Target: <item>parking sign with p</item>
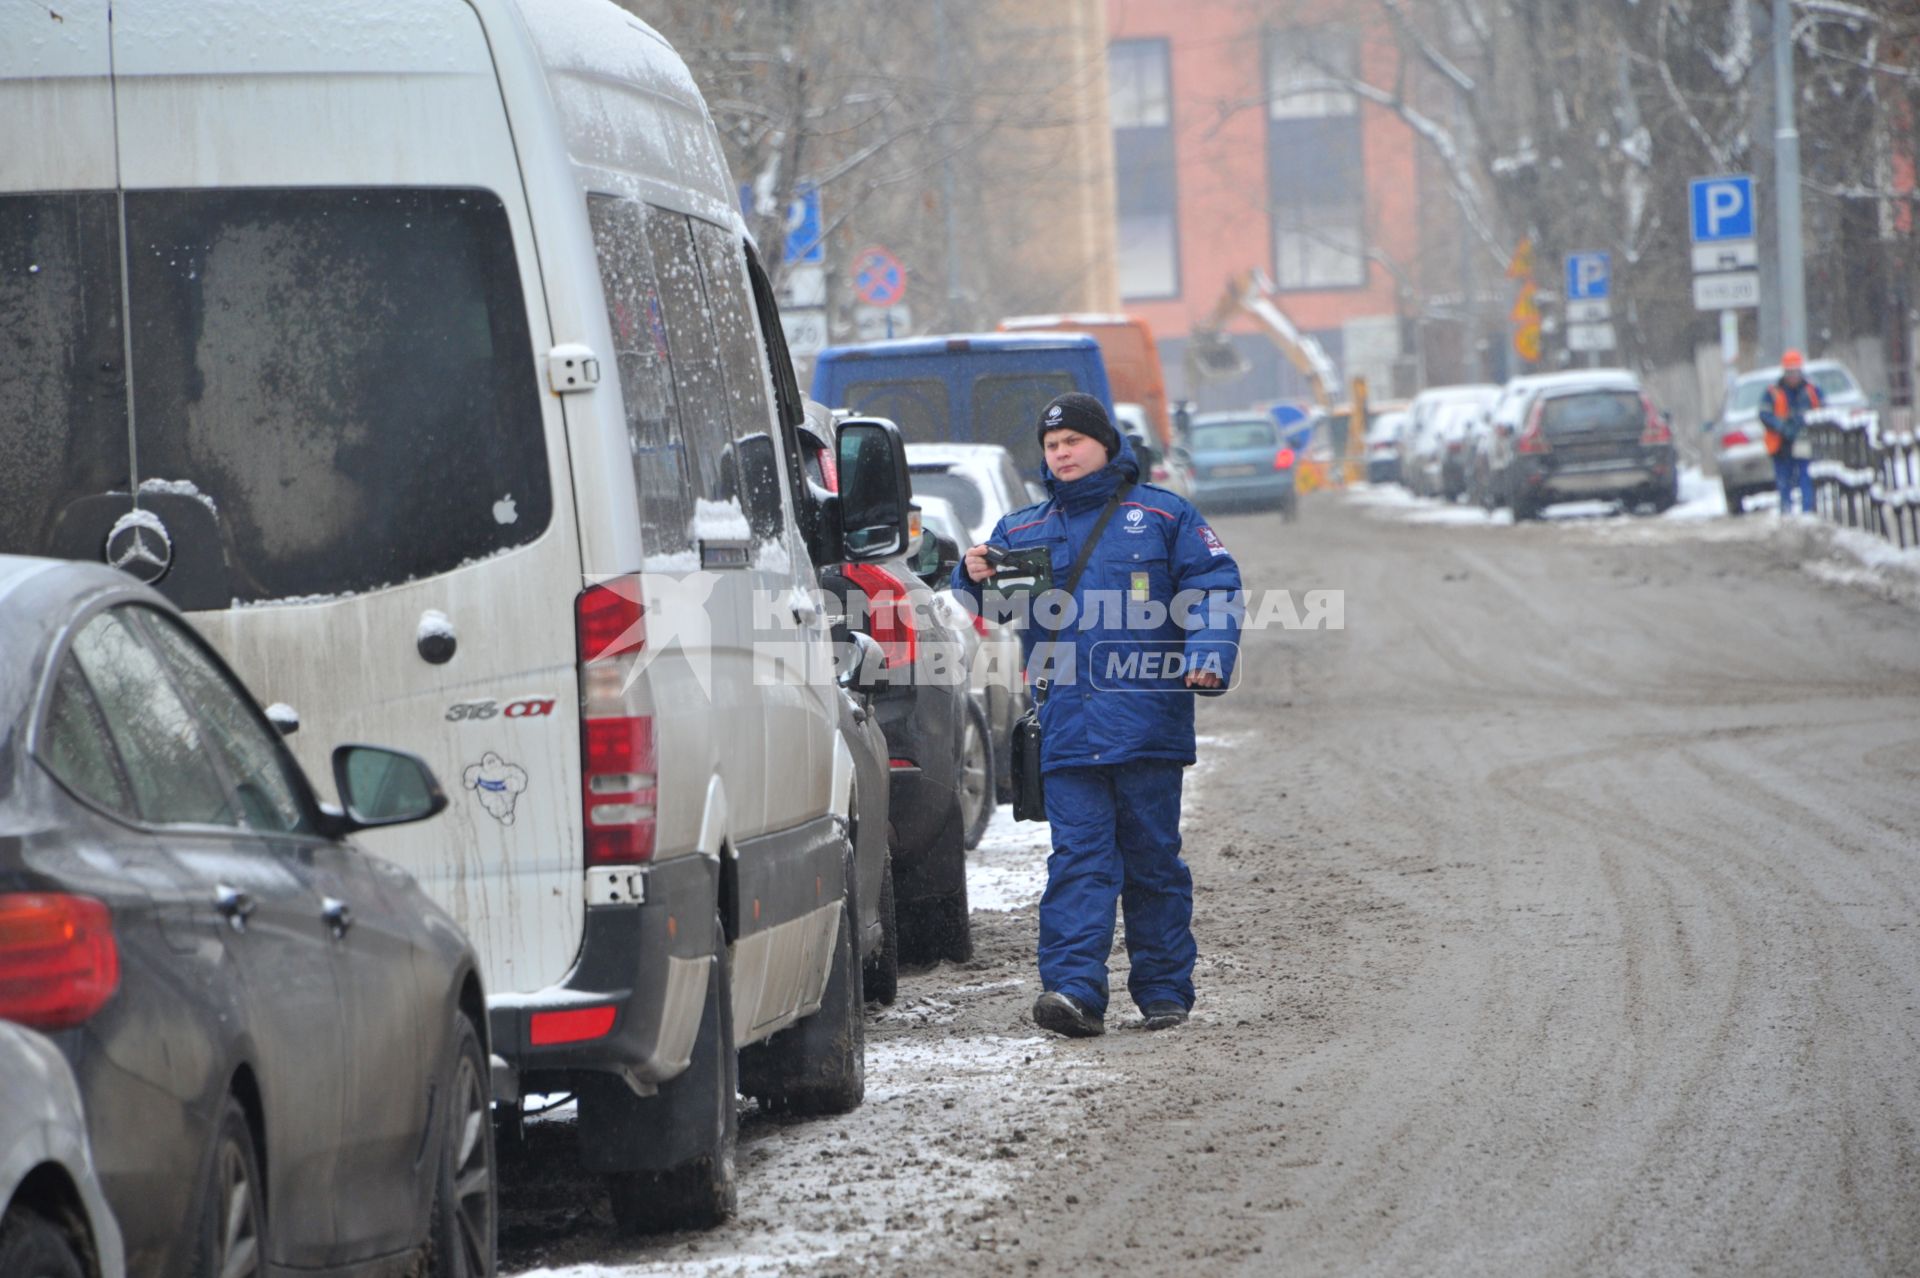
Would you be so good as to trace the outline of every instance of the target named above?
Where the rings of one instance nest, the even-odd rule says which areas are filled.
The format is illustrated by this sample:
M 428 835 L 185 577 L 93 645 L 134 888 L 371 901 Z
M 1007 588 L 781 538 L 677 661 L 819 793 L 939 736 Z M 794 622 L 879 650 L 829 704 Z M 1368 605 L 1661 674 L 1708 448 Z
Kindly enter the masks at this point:
M 1753 178 L 1746 174 L 1696 179 L 1691 182 L 1691 232 L 1694 243 L 1703 244 L 1729 240 L 1747 240 L 1755 237 Z
M 1606 252 L 1580 252 L 1567 256 L 1567 278 L 1566 297 L 1573 301 L 1600 301 L 1608 299 L 1610 294 L 1610 254 Z

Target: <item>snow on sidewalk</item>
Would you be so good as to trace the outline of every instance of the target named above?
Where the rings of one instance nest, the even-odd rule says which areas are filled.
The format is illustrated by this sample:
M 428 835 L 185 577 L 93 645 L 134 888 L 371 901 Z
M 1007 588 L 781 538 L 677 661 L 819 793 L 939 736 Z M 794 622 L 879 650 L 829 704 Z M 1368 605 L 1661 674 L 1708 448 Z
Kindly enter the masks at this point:
M 1695 467 L 1681 468 L 1678 504 L 1656 517 L 1612 517 L 1622 513 L 1617 505 L 1604 502 L 1565 503 L 1545 510 L 1544 522 L 1570 525 L 1569 531 L 1606 542 L 1636 544 L 1674 544 L 1682 542 L 1746 542 L 1770 546 L 1798 562 L 1803 573 L 1828 584 L 1866 589 L 1884 597 L 1920 604 L 1920 548 L 1901 549 L 1895 543 L 1858 529 L 1843 528 L 1798 515 L 1781 517 L 1766 498 L 1749 499 L 1744 517 L 1729 518 L 1720 484 Z M 1404 522 L 1491 526 L 1493 522 L 1479 509 L 1416 496 L 1396 485 L 1352 485 L 1345 500 L 1365 509 L 1370 517 Z M 1502 521 L 1512 522 L 1503 510 Z

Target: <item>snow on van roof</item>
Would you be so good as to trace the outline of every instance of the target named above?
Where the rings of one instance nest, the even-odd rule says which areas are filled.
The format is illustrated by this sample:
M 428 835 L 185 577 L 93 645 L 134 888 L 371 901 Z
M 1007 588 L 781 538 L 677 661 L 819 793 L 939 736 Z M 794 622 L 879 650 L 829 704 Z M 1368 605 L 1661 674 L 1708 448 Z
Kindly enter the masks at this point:
M 607 0 L 515 0 L 545 71 L 573 162 L 596 171 L 588 183 L 594 190 L 609 187 L 730 226 L 740 225 L 730 172 L 705 103 L 685 62 L 658 31 Z M 683 189 L 694 194 L 696 207 L 689 207 Z
M 1003 319 L 1000 325 L 1005 329 L 1055 329 L 1067 324 L 1076 324 L 1088 326 L 1129 326 L 1136 322 L 1134 318 L 1124 314 L 1087 312 L 1020 316 Z
M 1098 350 L 1097 342 L 1086 334 L 1063 332 L 1034 332 L 1030 333 L 973 333 L 892 339 L 847 346 L 827 347 L 819 356 L 820 360 L 893 356 L 927 355 L 950 351 L 974 350 L 991 351 L 1081 349 Z

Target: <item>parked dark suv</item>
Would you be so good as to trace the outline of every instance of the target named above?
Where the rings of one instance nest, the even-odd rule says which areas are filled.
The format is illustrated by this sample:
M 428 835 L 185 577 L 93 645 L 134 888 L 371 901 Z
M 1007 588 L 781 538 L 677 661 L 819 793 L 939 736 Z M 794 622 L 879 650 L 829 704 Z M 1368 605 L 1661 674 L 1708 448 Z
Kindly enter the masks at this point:
M 128 1273 L 159 1278 L 371 1267 L 398 1270 L 420 1261 L 436 1276 L 493 1272 L 495 1216 L 486 1010 L 474 952 L 459 928 L 404 872 L 344 841 L 354 830 L 428 818 L 447 802 L 425 765 L 413 756 L 369 746 L 339 746 L 332 758 L 345 812 L 322 807 L 278 734 L 225 665 L 160 595 L 105 566 L 0 556 L 0 749 L 0 1016 L 46 1033 L 74 1069 L 101 1184 L 124 1236 Z
M 870 564 L 835 565 L 819 573 L 830 607 L 877 642 L 880 669 L 863 671 L 862 681 L 889 746 L 890 838 L 899 960 L 912 963 L 970 959 L 972 948 L 966 881 L 965 820 L 960 785 L 963 733 L 970 705 L 968 654 L 975 637 L 935 600 L 935 592 L 917 576 L 905 553 Z M 832 491 L 838 481 L 824 463 L 833 455 L 831 414 L 810 400 L 800 443 L 811 481 Z
M 1512 444 L 1507 464 L 1506 483 L 1515 522 L 1536 517 L 1543 507 L 1558 501 L 1586 499 L 1617 500 L 1629 506 L 1651 504 L 1657 512 L 1670 508 L 1678 500 L 1676 455 L 1669 424 L 1644 389 L 1616 384 L 1559 384 L 1540 390 Z

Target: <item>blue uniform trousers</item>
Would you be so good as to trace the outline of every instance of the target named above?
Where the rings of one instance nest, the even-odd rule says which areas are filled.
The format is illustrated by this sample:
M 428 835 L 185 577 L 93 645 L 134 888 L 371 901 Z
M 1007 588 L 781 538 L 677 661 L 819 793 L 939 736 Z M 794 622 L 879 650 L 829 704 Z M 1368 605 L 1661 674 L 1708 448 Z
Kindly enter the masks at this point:
M 1192 879 L 1180 855 L 1179 819 L 1184 766 L 1177 761 L 1151 759 L 1106 766 L 1061 768 L 1045 775 L 1045 803 L 1052 839 L 1047 886 L 1041 901 L 1038 963 L 1044 990 L 1064 992 L 1104 1016 L 1109 996 L 1107 961 L 1113 943 L 1116 898 L 1123 904 L 1130 966 L 1129 991 L 1138 1007 L 1169 1000 L 1189 1009 L 1195 997 L 1191 977 L 1197 953 L 1191 930 Z
M 1783 453 L 1773 458 L 1781 514 L 1791 513 L 1791 496 L 1795 491 L 1799 492 L 1802 513 L 1812 514 L 1815 510 L 1815 494 L 1808 461 L 1804 459 L 1795 459 L 1785 453 L 1783 444 Z

